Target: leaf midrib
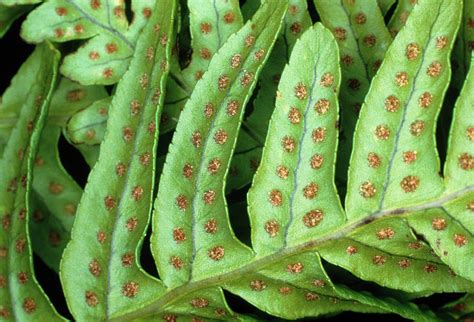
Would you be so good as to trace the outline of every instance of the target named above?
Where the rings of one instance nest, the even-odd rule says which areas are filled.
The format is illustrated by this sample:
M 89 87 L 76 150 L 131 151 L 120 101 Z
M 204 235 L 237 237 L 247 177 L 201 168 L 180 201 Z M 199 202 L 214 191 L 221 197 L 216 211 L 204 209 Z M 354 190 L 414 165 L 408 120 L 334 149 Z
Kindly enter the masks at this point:
M 462 189 L 446 195 L 441 196 L 440 198 L 412 206 L 377 211 L 364 218 L 351 222 L 347 222 L 338 230 L 326 233 L 319 237 L 304 243 L 293 246 L 267 256 L 256 259 L 236 269 L 211 277 L 188 283 L 177 287 L 170 290 L 157 300 L 144 304 L 141 309 L 131 311 L 112 317 L 110 321 L 120 321 L 149 316 L 156 314 L 163 311 L 168 307 L 182 298 L 193 292 L 216 285 L 223 285 L 231 281 L 241 278 L 247 274 L 251 274 L 257 272 L 263 268 L 278 262 L 285 258 L 305 252 L 314 250 L 329 242 L 333 242 L 344 238 L 351 232 L 357 228 L 363 227 L 377 220 L 381 220 L 390 217 L 401 217 L 417 211 L 438 208 L 448 202 L 461 198 L 474 191 L 474 185 L 470 185 Z

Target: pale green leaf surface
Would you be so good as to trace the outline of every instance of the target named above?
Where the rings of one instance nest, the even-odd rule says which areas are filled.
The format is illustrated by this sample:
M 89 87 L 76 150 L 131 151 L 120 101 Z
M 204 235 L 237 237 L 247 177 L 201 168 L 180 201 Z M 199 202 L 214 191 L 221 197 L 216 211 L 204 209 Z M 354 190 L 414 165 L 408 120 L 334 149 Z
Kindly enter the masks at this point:
M 443 189 L 442 180 L 439 175 L 439 163 L 434 138 L 435 122 L 450 78 L 449 55 L 452 42 L 441 48 L 437 47 L 439 37 L 453 38 L 459 24 L 461 11 L 457 1 L 444 2 L 438 1 L 419 1 L 406 25 L 393 42 L 377 75 L 373 81 L 362 108 L 354 140 L 354 150 L 351 158 L 346 206 L 347 215 L 350 220 L 367 216 L 383 209 L 405 206 L 440 196 Z M 430 26 L 422 29 L 418 26 Z
M 77 320 L 99 320 L 106 319 L 130 307 L 138 307 L 148 299 L 156 297 L 165 290 L 161 283 L 147 275 L 141 268 L 139 262 L 141 243 L 148 222 L 154 182 L 154 168 L 157 137 L 156 123 L 161 111 L 165 81 L 168 70 L 168 62 L 171 48 L 169 38 L 172 32 L 175 0 L 159 1 L 153 8 L 149 23 L 145 27 L 137 43 L 137 48 L 128 70 L 118 85 L 111 105 L 106 135 L 101 146 L 99 159 L 88 178 L 88 183 L 78 208 L 70 242 L 65 250 L 61 264 L 61 280 L 71 312 Z
M 25 82 L 15 82 L 8 93 L 24 91 L 24 102 L 19 106 L 21 110 L 16 124 L 9 137 L 0 161 L 0 214 L 2 218 L 2 229 L 0 233 L 0 292 L 0 316 L 17 321 L 36 321 L 40 320 L 57 321 L 62 320 L 50 303 L 38 284 L 33 271 L 31 249 L 29 242 L 28 221 L 31 212 L 28 203 L 31 190 L 32 168 L 42 128 L 43 128 L 56 79 L 59 59 L 59 54 L 50 44 L 45 44 L 38 47 L 20 69 L 15 80 L 21 79 Z
M 129 24 L 125 15 L 125 4 L 111 0 L 95 1 L 81 0 L 52 0 L 44 3 L 31 12 L 22 26 L 21 36 L 27 41 L 36 43 L 46 40 L 61 42 L 82 39 L 87 39 L 86 43 L 75 52 L 67 56 L 61 66 L 61 72 L 68 77 L 85 85 L 98 84 L 112 84 L 117 82 L 126 71 L 135 48 L 136 39 L 153 11 L 153 0 L 135 0 L 131 2 L 131 9 L 134 14 L 133 23 Z
M 256 82 L 258 75 L 275 40 L 286 6 L 283 1 L 275 0 L 264 4 L 255 15 L 253 19 L 232 36 L 228 40 L 212 60 L 213 68 L 208 70 L 197 85 L 180 118 L 182 125 L 177 127 L 160 182 L 159 194 L 155 204 L 155 215 L 152 239 L 152 249 L 161 277 L 168 286 L 176 286 L 192 279 L 197 279 L 237 267 L 251 256 L 250 251 L 236 240 L 229 225 L 226 204 L 224 196 L 224 180 L 231 157 L 244 107 Z M 208 227 L 209 234 L 205 228 L 206 223 L 210 227 L 217 224 L 217 231 Z M 186 121 L 192 118 L 191 127 L 186 125 Z M 184 149 L 190 149 L 191 153 L 186 153 Z
M 289 67 L 284 70 L 280 84 L 275 111 L 272 117 L 261 163 L 248 196 L 252 229 L 252 245 L 259 255 L 271 253 L 285 247 L 306 241 L 316 234 L 326 231 L 343 222 L 344 218 L 333 182 L 324 178 L 333 177 L 335 152 L 338 131 L 335 126 L 338 113 L 337 95 L 340 82 L 340 74 L 338 57 L 332 53 L 338 53 L 337 45 L 330 32 L 319 24 L 302 36 L 300 45 L 296 45 L 291 58 Z

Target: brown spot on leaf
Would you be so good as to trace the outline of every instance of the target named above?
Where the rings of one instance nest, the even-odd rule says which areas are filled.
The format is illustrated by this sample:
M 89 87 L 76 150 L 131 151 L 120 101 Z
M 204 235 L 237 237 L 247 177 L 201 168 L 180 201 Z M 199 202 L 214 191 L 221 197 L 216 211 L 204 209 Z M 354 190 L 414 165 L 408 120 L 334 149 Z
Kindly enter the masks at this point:
M 324 214 L 322 210 L 318 209 L 314 209 L 306 213 L 303 217 L 303 222 L 306 227 L 311 228 L 316 227 L 323 220 L 324 216 Z
M 313 199 L 317 196 L 319 189 L 319 185 L 314 182 L 311 182 L 303 188 L 303 194 L 306 199 Z
M 221 246 L 215 246 L 208 251 L 208 257 L 216 261 L 217 261 L 221 260 L 224 256 L 225 255 L 225 251 L 223 247 Z
M 24 299 L 22 307 L 23 307 L 24 311 L 28 314 L 29 314 L 33 313 L 36 309 L 37 305 L 35 301 L 32 297 L 28 297 Z
M 283 197 L 282 193 L 278 190 L 274 189 L 269 194 L 269 200 L 272 205 L 276 207 L 281 206 L 281 205 L 283 202 Z
M 408 60 L 412 61 L 416 59 L 419 55 L 421 51 L 421 50 L 418 44 L 414 43 L 410 43 L 406 48 L 406 56 Z
M 441 217 L 437 217 L 432 219 L 432 228 L 435 230 L 439 231 L 443 230 L 447 227 L 447 223 L 445 219 Z
M 274 219 L 267 221 L 264 226 L 265 231 L 267 232 L 270 237 L 274 237 L 278 235 L 280 227 L 279 223 Z
M 298 99 L 303 100 L 307 98 L 307 90 L 306 86 L 302 83 L 300 82 L 295 86 L 294 91 L 295 95 Z
M 178 243 L 180 243 L 186 240 L 186 235 L 182 227 L 177 227 L 173 229 L 173 240 Z
M 133 281 L 131 281 L 124 283 L 122 286 L 122 294 L 127 297 L 131 298 L 135 297 L 138 293 L 139 289 L 139 284 Z
M 101 268 L 99 263 L 97 259 L 93 259 L 89 264 L 89 271 L 92 275 L 96 277 L 100 276 L 101 272 Z
M 398 72 L 395 77 L 395 81 L 398 87 L 404 87 L 409 84 L 408 75 L 406 72 Z
M 292 152 L 294 151 L 296 147 L 296 143 L 294 138 L 290 136 L 284 136 L 281 141 L 281 142 L 283 149 L 287 152 Z
M 183 195 L 181 194 L 176 197 L 176 204 L 180 210 L 184 211 L 186 210 L 188 206 L 188 202 L 186 197 Z
M 442 66 L 440 62 L 438 61 L 433 61 L 429 66 L 426 71 L 427 75 L 431 77 L 435 77 L 439 76 L 442 70 Z
M 374 197 L 377 191 L 374 184 L 371 182 L 366 181 L 361 184 L 359 188 L 359 193 L 365 198 L 370 198 Z
M 250 288 L 254 291 L 263 291 L 267 286 L 265 282 L 261 280 L 252 280 L 250 283 Z
M 419 187 L 420 183 L 420 177 L 411 175 L 409 176 L 404 177 L 400 183 L 401 188 L 406 192 L 408 193 L 413 192 Z
M 471 154 L 467 153 L 463 153 L 459 156 L 458 161 L 459 167 L 464 170 L 470 170 L 474 169 L 474 158 Z
M 358 250 L 355 246 L 351 245 L 350 245 L 346 248 L 346 252 L 348 255 L 352 255 L 357 253 L 358 251 Z
M 217 233 L 217 221 L 214 219 L 210 219 L 205 223 L 204 228 L 207 233 L 214 234 L 216 231 Z
M 372 259 L 373 264 L 380 266 L 381 265 L 385 264 L 386 260 L 385 256 L 381 255 L 375 255 Z

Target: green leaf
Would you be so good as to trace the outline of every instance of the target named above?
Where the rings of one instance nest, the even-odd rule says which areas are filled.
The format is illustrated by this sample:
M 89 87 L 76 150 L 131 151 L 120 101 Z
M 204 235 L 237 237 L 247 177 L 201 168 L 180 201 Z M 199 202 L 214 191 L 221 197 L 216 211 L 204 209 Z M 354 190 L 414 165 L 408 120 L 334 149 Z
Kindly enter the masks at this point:
M 472 318 L 474 310 L 474 294 L 468 294 L 463 297 L 453 302 L 449 303 L 443 307 L 443 311 L 447 313 L 453 317 L 458 320 Z
M 474 271 L 472 267 L 472 256 L 474 249 L 473 237 L 474 233 L 474 222 L 471 217 L 474 210 L 474 192 L 463 198 L 446 204 L 440 204 L 437 208 L 424 211 L 410 217 L 409 224 L 427 239 L 436 253 L 444 262 L 450 266 L 455 273 L 474 282 Z M 466 191 L 474 189 L 474 114 L 472 110 L 472 105 L 474 101 L 474 70 L 470 70 L 461 93 L 456 104 L 452 123 L 450 141 L 444 173 L 445 175 L 446 193 L 455 193 L 462 189 Z
M 59 156 L 58 145 L 61 129 L 69 115 L 106 95 L 105 89 L 97 86 L 85 87 L 63 78 L 53 95 L 48 115 L 48 120 L 42 134 L 34 167 L 33 194 L 33 199 L 30 203 L 34 219 L 29 223 L 33 249 L 49 267 L 56 271 L 59 271 L 59 264 L 64 248 L 67 244 L 74 219 L 76 209 L 83 191 L 62 166 Z
M 198 83 L 180 118 L 160 181 L 159 193 L 155 205 L 155 218 L 153 222 L 152 249 L 161 277 L 167 286 L 175 287 L 193 279 L 201 279 L 216 273 L 233 269 L 251 257 L 251 252 L 234 237 L 228 221 L 227 207 L 224 196 L 224 180 L 245 106 L 254 87 L 260 71 L 272 47 L 279 30 L 287 3 L 279 0 L 269 0 L 263 4 L 254 17 L 225 43 L 217 55 L 213 57 L 210 68 Z
M 449 56 L 453 43 L 453 39 L 459 24 L 461 12 L 458 1 L 445 2 L 435 1 L 420 1 L 413 11 L 406 25 L 396 38 L 387 52 L 385 60 L 373 81 L 362 108 L 354 140 L 354 149 L 351 158 L 346 209 L 349 220 L 365 217 L 380 210 L 412 205 L 438 196 L 442 193 L 443 185 L 439 172 L 439 162 L 434 139 L 435 123 L 450 77 Z M 418 26 L 430 26 L 424 29 Z
M 335 126 L 338 115 L 338 107 L 337 94 L 339 90 L 340 78 L 339 59 L 334 53 L 338 53 L 337 44 L 329 31 L 318 25 L 302 36 L 300 45 L 295 47 L 290 60 L 289 67 L 284 70 L 279 86 L 275 110 L 271 120 L 261 163 L 248 196 L 249 210 L 252 226 L 252 243 L 257 254 L 264 255 L 307 240 L 317 232 L 319 233 L 338 225 L 344 221 L 344 215 L 333 183 L 326 179 L 333 177 L 335 150 L 338 131 Z M 314 209 L 314 200 L 317 196 L 324 200 Z M 332 213 L 327 219 L 325 213 Z
M 129 68 L 118 85 L 110 109 L 106 135 L 102 144 L 99 158 L 92 171 L 78 208 L 70 242 L 65 250 L 61 264 L 61 280 L 70 309 L 77 320 L 104 320 L 128 308 L 139 306 L 148 299 L 156 297 L 165 290 L 161 283 L 147 275 L 139 265 L 140 250 L 144 232 L 148 223 L 154 180 L 154 168 L 157 139 L 157 123 L 161 109 L 170 53 L 170 35 L 172 34 L 175 0 L 159 1 L 152 11 L 152 14 L 137 43 L 137 47 Z
M 6 94 L 7 99 L 12 92 L 23 92 L 24 101 L 15 127 L 11 132 L 0 160 L 0 215 L 2 219 L 2 229 L 0 236 L 0 316 L 23 321 L 46 320 L 59 321 L 63 320 L 54 309 L 36 281 L 33 270 L 27 222 L 31 211 L 28 203 L 31 190 L 32 168 L 40 136 L 46 117 L 57 75 L 57 70 L 59 59 L 59 54 L 50 44 L 45 44 L 38 47 L 21 68 L 15 80 L 14 84 Z M 24 82 L 16 82 L 20 78 Z
M 392 41 L 391 37 L 386 27 L 381 11 L 375 0 L 361 1 L 345 1 L 319 0 L 314 3 L 324 25 L 332 31 L 339 45 L 342 75 L 340 100 L 341 106 L 341 118 L 340 122 L 341 132 L 341 144 L 339 145 L 336 178 L 338 185 L 345 187 L 347 168 L 352 147 L 353 135 L 361 106 L 368 91 L 372 77 L 375 75 L 385 55 L 387 49 Z
M 418 0 L 399 0 L 397 4 L 396 8 L 388 24 L 388 27 L 392 36 L 395 37 L 405 25 L 407 21 L 409 16 L 416 4 Z
M 470 63 L 471 55 L 474 50 L 474 0 L 463 0 L 463 14 L 460 28 L 457 37 L 453 51 L 453 82 L 456 87 L 460 89 L 462 86 L 469 69 Z
M 8 6 L 11 7 L 21 5 L 27 5 L 36 4 L 44 1 L 42 0 L 0 0 L 0 5 L 4 6 Z
M 86 108 L 73 115 L 68 121 L 66 129 L 66 134 L 69 140 L 75 145 L 79 145 L 83 144 L 88 145 L 96 145 L 101 143 L 104 137 L 109 112 L 109 108 L 112 98 L 107 96 L 106 98 L 96 101 Z
M 134 14 L 133 23 L 129 24 L 126 17 L 125 4 L 110 0 L 95 0 L 89 1 L 67 0 L 52 0 L 44 3 L 31 12 L 22 26 L 21 36 L 28 42 L 38 43 L 44 40 L 63 42 L 74 40 L 87 39 L 86 43 L 75 52 L 67 56 L 61 66 L 61 72 L 68 77 L 84 85 L 99 84 L 113 84 L 120 80 L 127 69 L 135 49 L 136 39 L 153 12 L 154 0 L 132 0 L 131 8 Z
M 208 68 L 208 66 L 214 54 L 219 50 L 229 37 L 232 34 L 238 31 L 243 26 L 243 19 L 241 14 L 238 0 L 222 1 L 196 0 L 188 0 L 187 4 L 189 11 L 190 27 L 190 31 L 192 39 L 191 44 L 193 52 L 189 66 L 183 70 L 183 75 L 187 84 L 192 88 Z
M 377 2 L 383 15 L 386 15 L 390 8 L 395 4 L 396 0 L 377 0 Z
M 284 20 L 282 29 L 267 63 L 263 70 L 259 80 L 259 88 L 258 93 L 253 103 L 253 111 L 246 119 L 243 124 L 243 130 L 239 135 L 235 154 L 231 164 L 231 175 L 227 183 L 227 191 L 240 188 L 250 183 L 261 159 L 261 153 L 265 137 L 267 133 L 269 121 L 274 108 L 277 86 L 281 75 L 281 71 L 288 62 L 290 53 L 298 37 L 308 28 L 312 25 L 308 10 L 306 1 L 298 0 L 290 0 L 288 10 Z
M 2 1 L 0 1 L 0 38 L 3 37 L 10 27 L 13 22 L 23 14 L 31 9 L 31 6 L 7 6 L 3 5 Z

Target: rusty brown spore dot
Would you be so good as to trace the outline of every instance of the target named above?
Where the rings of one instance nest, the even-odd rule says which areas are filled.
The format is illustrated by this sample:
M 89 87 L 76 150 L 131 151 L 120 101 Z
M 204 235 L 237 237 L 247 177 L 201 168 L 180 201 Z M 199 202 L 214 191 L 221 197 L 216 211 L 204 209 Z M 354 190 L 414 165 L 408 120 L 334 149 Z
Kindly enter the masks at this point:
M 416 59 L 419 55 L 421 51 L 420 46 L 416 43 L 411 43 L 407 45 L 406 50 L 406 56 L 408 60 L 412 61 Z
M 394 237 L 395 233 L 395 232 L 391 227 L 387 227 L 381 229 L 376 232 L 376 235 L 379 240 L 391 239 Z
M 176 256 L 171 256 L 169 262 L 176 270 L 180 270 L 183 267 L 184 263 L 182 259 L 180 257 Z
M 223 129 L 218 129 L 214 135 L 214 140 L 217 144 L 221 145 L 225 143 L 227 141 L 228 137 L 228 136 L 227 132 Z
M 215 159 L 210 160 L 208 164 L 208 171 L 212 176 L 212 174 L 216 174 L 220 168 L 221 164 L 221 161 L 217 158 L 213 158 Z
M 290 136 L 284 136 L 281 141 L 282 146 L 285 151 L 290 153 L 294 151 L 296 147 L 296 142 L 294 138 Z
M 335 77 L 334 79 L 334 77 L 331 73 L 327 72 L 321 77 L 319 84 L 323 87 L 329 87 L 333 85 Z
M 313 142 L 318 143 L 320 143 L 324 141 L 326 137 L 327 129 L 324 127 L 319 127 L 315 129 L 314 129 L 311 135 L 312 135 Z
M 194 147 L 199 148 L 201 146 L 202 138 L 201 133 L 198 131 L 196 131 L 192 134 L 191 141 Z
M 468 171 L 474 169 L 474 156 L 468 153 L 462 153 L 458 158 L 458 162 L 460 169 Z
M 106 236 L 105 232 L 101 231 L 100 230 L 97 234 L 97 240 L 100 244 L 104 244 L 106 240 L 107 237 Z
M 207 221 L 204 226 L 204 229 L 206 232 L 207 233 L 213 234 L 217 232 L 218 227 L 217 222 L 215 219 L 211 219 Z
M 186 240 L 186 235 L 183 228 L 179 227 L 177 227 L 173 229 L 173 241 L 174 239 L 176 243 L 180 243 Z
M 387 125 L 381 124 L 383 125 L 378 125 L 375 129 L 375 135 L 378 140 L 384 140 L 382 141 L 388 140 L 388 139 L 390 136 L 390 130 Z
M 303 217 L 303 223 L 306 227 L 311 228 L 315 227 L 320 224 L 324 217 L 324 212 L 320 209 L 315 209 L 306 213 Z
M 269 192 L 269 201 L 273 207 L 274 206 L 277 207 L 282 205 L 283 201 L 283 196 L 280 190 L 275 189 Z
M 227 89 L 229 87 L 230 83 L 230 77 L 229 77 L 226 75 L 221 75 L 218 80 L 218 89 L 219 91 L 223 91 Z
M 372 259 L 373 264 L 380 266 L 385 264 L 386 260 L 386 257 L 382 255 L 375 255 Z
M 203 199 L 204 203 L 208 205 L 213 203 L 215 201 L 216 197 L 216 192 L 213 190 L 207 190 L 203 195 Z
M 375 169 L 380 167 L 381 163 L 381 159 L 379 155 L 373 152 L 370 152 L 367 157 L 367 159 L 369 167 L 373 168 Z
M 375 186 L 372 182 L 366 181 L 361 184 L 359 188 L 359 193 L 365 198 L 370 198 L 374 197 L 377 191 L 377 190 Z
M 409 84 L 408 75 L 406 72 L 398 72 L 395 77 L 395 81 L 398 87 L 404 87 Z
M 132 217 L 128 219 L 125 226 L 126 226 L 127 230 L 130 232 L 135 230 L 138 224 L 138 218 L 136 217 Z
M 295 86 L 294 91 L 295 95 L 298 99 L 303 100 L 307 98 L 308 92 L 307 94 L 307 89 L 305 85 L 302 83 L 300 82 Z
M 319 191 L 319 185 L 314 182 L 310 182 L 310 183 L 306 185 L 303 189 L 303 194 L 306 199 L 314 199 L 317 195 Z
M 175 202 L 176 200 L 176 204 L 180 210 L 184 211 L 186 210 L 188 206 L 188 202 L 186 197 L 183 195 L 181 194 L 177 196 Z
M 345 29 L 341 27 L 338 27 L 334 29 L 334 35 L 337 40 L 342 41 L 346 40 L 346 31 Z
M 433 78 L 436 77 L 437 77 L 441 74 L 442 68 L 442 66 L 440 62 L 438 61 L 433 61 L 428 67 L 426 71 L 427 75 Z
M 435 230 L 440 231 L 444 230 L 447 226 L 447 222 L 444 218 L 440 217 L 436 217 L 432 219 L 432 228 Z
M 183 167 L 182 173 L 184 177 L 188 179 L 192 177 L 193 173 L 193 166 L 191 164 L 187 163 L 186 163 Z
M 101 275 L 101 268 L 99 263 L 97 259 L 93 259 L 89 264 L 89 271 L 93 276 L 97 277 Z
M 234 69 L 238 68 L 241 64 L 242 60 L 242 56 L 239 54 L 234 54 L 231 58 L 231 64 L 230 64 L 233 69 Z
M 250 283 L 250 288 L 254 291 L 255 291 L 259 292 L 265 290 L 267 286 L 265 282 L 261 280 L 252 280 Z
M 282 179 L 287 179 L 289 175 L 289 169 L 286 167 L 282 165 L 278 165 L 276 169 L 276 174 Z
M 270 219 L 272 220 L 269 220 L 265 223 L 264 228 L 265 230 L 271 238 L 276 236 L 279 234 L 280 226 L 278 222 L 274 219 Z
M 305 295 L 305 300 L 308 301 L 316 301 L 320 299 L 320 296 L 316 294 L 311 292 L 307 292 Z
M 403 152 L 403 159 L 404 163 L 409 164 L 410 164 L 416 161 L 417 157 L 417 151 L 414 151 L 411 150 Z
M 35 300 L 31 297 L 28 297 L 24 299 L 22 307 L 23 307 L 24 311 L 28 314 L 29 314 L 33 313 L 36 309 L 37 305 Z
M 237 113 L 239 109 L 240 105 L 238 101 L 236 100 L 232 100 L 227 103 L 227 111 L 226 109 L 227 115 L 231 116 L 235 116 Z
M 324 115 L 325 114 L 329 111 L 330 105 L 330 101 L 326 99 L 320 99 L 315 103 L 314 107 L 315 111 L 320 115 Z
M 139 284 L 136 282 L 132 281 L 128 281 L 122 285 L 122 294 L 127 297 L 131 298 L 135 297 L 138 293 L 139 289 Z
M 283 295 L 287 295 L 291 293 L 292 291 L 293 290 L 289 287 L 287 286 L 283 286 L 279 288 L 279 293 Z
M 457 233 L 453 235 L 453 240 L 456 246 L 461 247 L 465 246 L 468 242 L 468 241 L 467 237 L 463 234 L 459 234 Z
M 319 154 L 316 154 L 312 156 L 310 160 L 310 165 L 312 169 L 320 169 L 322 166 L 324 161 L 324 157 L 323 156 Z
M 220 260 L 224 257 L 225 253 L 224 247 L 220 246 L 215 246 L 208 251 L 208 257 L 215 261 L 219 261 Z
M 396 96 L 392 95 L 389 95 L 385 100 L 385 109 L 390 112 L 396 112 L 400 107 L 400 101 Z
M 404 177 L 400 183 L 401 188 L 407 193 L 409 193 L 413 192 L 417 190 L 420 184 L 420 179 L 418 176 L 410 175 L 405 177 Z
M 24 284 L 28 282 L 28 276 L 26 272 L 19 272 L 17 275 L 19 283 L 22 284 Z
M 353 246 L 354 245 L 350 245 L 346 248 L 346 252 L 348 255 L 352 255 L 357 253 L 358 251 L 357 247 Z
M 208 307 L 209 303 L 210 302 L 206 299 L 202 298 L 195 298 L 190 301 L 191 306 L 192 306 L 196 308 L 203 308 Z
M 135 256 L 131 253 L 127 253 L 123 255 L 122 254 L 121 260 L 122 266 L 127 268 L 132 266 Z
M 288 118 L 290 122 L 290 123 L 295 124 L 299 124 L 301 121 L 302 116 L 299 110 L 295 107 L 291 107 L 289 112 L 288 114 Z

